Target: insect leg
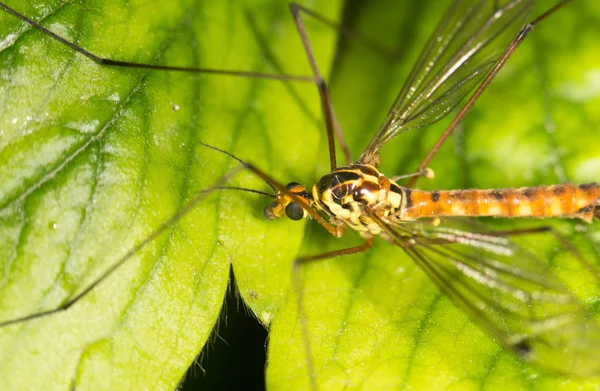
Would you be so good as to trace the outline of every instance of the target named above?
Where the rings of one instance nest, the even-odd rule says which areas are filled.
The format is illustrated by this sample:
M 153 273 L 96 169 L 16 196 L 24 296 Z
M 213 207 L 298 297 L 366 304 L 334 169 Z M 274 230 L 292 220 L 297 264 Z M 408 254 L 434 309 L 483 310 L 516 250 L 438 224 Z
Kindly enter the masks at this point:
M 110 276 L 130 259 L 149 244 L 155 239 L 172 227 L 214 191 L 223 188 L 223 185 L 236 175 L 239 171 L 246 166 L 240 165 L 222 177 L 212 186 L 206 189 L 202 190 L 176 213 L 167 220 L 135 246 L 128 251 L 119 259 L 97 277 L 83 290 L 73 297 L 67 299 L 56 308 L 50 310 L 46 310 L 5 321 L 0 321 L 0 328 L 11 325 L 25 322 L 30 320 L 44 317 L 65 311 L 74 305 Z
M 226 70 L 207 68 L 183 67 L 178 66 L 158 65 L 116 60 L 101 57 L 66 39 L 37 22 L 0 1 L 0 8 L 15 16 L 33 27 L 43 32 L 55 40 L 69 47 L 73 50 L 87 57 L 100 65 L 128 68 L 144 69 L 181 72 L 211 74 L 245 77 L 265 79 L 284 80 L 292 81 L 309 82 L 313 81 L 312 77 L 290 75 L 274 74 L 270 74 L 257 72 Z
M 302 336 L 307 363 L 307 367 L 310 378 L 311 389 L 317 390 L 315 371 L 310 344 L 307 319 L 303 303 L 304 298 L 300 273 L 300 267 L 305 264 L 327 259 L 348 255 L 360 253 L 372 248 L 374 240 L 372 239 L 366 239 L 364 243 L 358 246 L 338 250 L 315 255 L 296 258 L 293 265 L 292 272 L 292 280 L 296 294 L 299 318 L 300 319 Z
M 506 62 L 534 28 L 534 26 L 546 19 L 552 14 L 573 0 L 564 0 L 559 3 L 532 21 L 525 25 L 497 63 L 459 112 L 451 123 L 436 142 L 419 166 L 419 170 L 426 168 L 430 162 L 440 149 L 443 144 L 456 128 L 476 101 L 502 68 Z M 407 187 L 413 187 L 419 177 L 415 177 L 408 183 Z
M 343 151 L 348 164 L 352 164 L 352 159 L 348 148 L 343 136 L 335 115 L 327 85 L 318 68 L 306 31 L 300 12 L 305 10 L 296 3 L 290 3 L 290 10 L 292 14 L 298 31 L 315 78 L 316 83 L 320 94 L 322 108 L 327 130 L 331 171 L 337 167 L 334 136 L 337 138 L 341 148 Z
M 320 22 L 338 31 L 347 38 L 356 41 L 384 58 L 394 59 L 396 55 L 392 50 L 379 42 L 350 30 L 318 13 L 313 10 L 295 2 L 292 4 L 300 11 Z
M 433 170 L 429 168 L 423 168 L 414 173 L 401 175 L 394 176 L 390 179 L 395 182 L 399 181 L 400 180 L 418 177 L 424 177 L 427 179 L 432 179 L 436 176 Z
M 494 231 L 490 233 L 490 235 L 504 237 L 509 237 L 525 235 L 542 234 L 549 234 L 555 237 L 566 250 L 571 253 L 586 270 L 600 279 L 600 271 L 597 266 L 589 262 L 589 260 L 571 243 L 567 237 L 553 227 L 551 226 L 540 226 L 536 227 L 519 229 Z

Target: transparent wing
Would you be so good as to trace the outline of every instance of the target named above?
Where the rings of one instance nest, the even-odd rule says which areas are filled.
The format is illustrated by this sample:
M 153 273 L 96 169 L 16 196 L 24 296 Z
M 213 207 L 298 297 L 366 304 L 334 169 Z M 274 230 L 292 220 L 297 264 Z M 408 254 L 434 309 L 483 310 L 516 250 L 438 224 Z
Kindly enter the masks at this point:
M 436 227 L 429 220 L 389 225 L 375 218 L 395 243 L 404 249 L 425 272 L 456 305 L 472 317 L 476 322 L 524 360 L 533 362 L 556 371 L 583 376 L 597 375 L 600 371 L 600 327 L 591 315 L 549 269 L 547 265 L 506 237 L 497 236 L 471 220 L 448 219 Z
M 380 147 L 403 130 L 425 126 L 441 119 L 471 90 L 478 85 L 499 60 L 524 25 L 534 0 L 456 0 L 447 11 L 442 20 L 430 38 L 378 132 L 369 144 L 359 161 L 378 151 Z

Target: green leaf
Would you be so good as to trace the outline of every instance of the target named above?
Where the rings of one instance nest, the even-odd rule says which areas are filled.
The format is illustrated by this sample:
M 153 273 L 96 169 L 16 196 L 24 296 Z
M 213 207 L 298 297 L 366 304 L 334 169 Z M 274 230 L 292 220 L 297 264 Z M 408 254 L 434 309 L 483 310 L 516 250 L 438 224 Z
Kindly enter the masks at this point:
M 309 389 L 309 374 L 315 377 L 320 389 L 356 388 L 373 389 L 558 388 L 598 388 L 597 382 L 550 374 L 523 363 L 503 350 L 446 299 L 401 250 L 381 241 L 367 254 L 314 263 L 302 268 L 308 340 L 302 336 L 303 325 L 296 311 L 297 296 L 288 291 L 293 258 L 360 243 L 358 236 L 349 232 L 343 240 L 332 240 L 314 221 L 306 225 L 285 220 L 265 221 L 260 211 L 269 201 L 246 193 L 213 192 L 199 206 L 65 313 L 0 329 L 0 378 L 4 389 L 95 389 L 173 389 L 206 340 L 218 317 L 231 262 L 244 300 L 266 325 L 273 321 L 270 335 L 268 381 L 270 389 Z M 214 76 L 199 76 L 101 67 L 4 13 L 0 14 L 1 119 L 0 126 L 0 216 L 1 220 L 0 321 L 52 308 L 83 290 L 97 276 L 181 208 L 199 190 L 209 187 L 236 165 L 234 161 L 197 143 L 202 141 L 230 151 L 286 182 L 294 180 L 310 185 L 329 169 L 318 98 L 314 86 Z M 575 1 L 537 28 L 479 102 L 456 137 L 449 141 L 432 165 L 438 178 L 419 184 L 429 188 L 499 187 L 595 181 L 600 170 L 600 152 L 594 147 L 599 127 L 597 76 L 600 55 L 597 41 L 600 12 L 596 5 Z M 119 60 L 309 75 L 307 62 L 284 1 L 255 1 L 245 9 L 236 2 L 136 2 L 112 1 L 9 3 L 96 54 Z M 398 62 L 389 62 L 354 44 L 340 46 L 339 56 L 332 60 L 335 34 L 320 24 L 306 22 L 323 74 L 331 76 L 335 108 L 356 157 L 375 131 L 421 47 L 445 8 L 432 1 L 406 4 L 375 1 L 349 5 L 343 14 L 350 25 L 402 50 Z M 391 175 L 412 171 L 441 132 L 445 123 L 403 134 L 382 151 L 382 171 Z M 599 294 L 597 281 L 580 272 L 572 258 L 545 239 L 529 238 L 595 315 Z M 551 222 L 566 233 L 591 261 L 597 262 L 598 222 L 575 234 L 571 223 Z M 266 186 L 249 173 L 237 174 L 232 184 L 265 190 Z M 324 2 L 307 5 L 337 21 L 339 4 Z M 314 372 L 308 372 L 305 345 L 313 351 Z M 545 0 L 535 9 L 538 14 L 552 4 Z
M 1 68 L 0 211 L 1 226 L 0 317 L 3 321 L 55 308 L 84 290 L 90 283 L 173 215 L 200 190 L 210 187 L 238 163 L 198 143 L 206 142 L 236 154 L 283 178 L 318 160 L 323 143 L 318 96 L 314 85 L 206 75 L 102 67 L 3 11 L 0 15 Z M 206 342 L 219 316 L 232 262 L 242 296 L 266 325 L 271 321 L 288 289 L 292 261 L 301 243 L 304 224 L 265 221 L 260 210 L 270 201 L 246 193 L 212 192 L 199 206 L 143 249 L 66 312 L 0 329 L 0 379 L 1 389 L 174 389 Z M 118 1 L 68 1 L 8 2 L 12 6 L 62 36 L 103 57 L 134 62 L 292 74 L 311 75 L 286 4 L 276 1 L 235 2 L 159 1 Z M 310 31 L 318 39 L 317 54 L 326 60 L 333 47 L 335 34 L 324 25 Z M 263 182 L 246 172 L 235 176 L 232 185 L 268 190 Z M 337 19 L 338 2 L 324 2 L 315 9 Z M 325 171 L 327 159 L 305 172 L 307 177 L 315 170 Z

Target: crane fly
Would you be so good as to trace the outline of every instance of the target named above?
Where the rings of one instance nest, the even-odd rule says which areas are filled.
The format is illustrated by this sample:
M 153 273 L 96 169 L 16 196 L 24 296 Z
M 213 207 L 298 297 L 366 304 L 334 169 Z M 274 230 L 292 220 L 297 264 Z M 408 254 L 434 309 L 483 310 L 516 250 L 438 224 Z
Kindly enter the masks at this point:
M 448 10 L 426 46 L 379 130 L 357 160 L 352 162 L 336 122 L 325 83 L 319 85 L 328 130 L 331 172 L 325 175 L 310 189 L 294 182 L 284 186 L 260 169 L 216 147 L 200 143 L 237 160 L 267 183 L 274 192 L 275 201 L 265 209 L 265 216 L 271 220 L 285 216 L 293 220 L 312 217 L 335 236 L 341 236 L 344 230 L 356 230 L 365 240 L 364 244 L 328 253 L 299 258 L 296 265 L 321 259 L 367 251 L 378 236 L 404 250 L 453 302 L 503 345 L 523 359 L 555 371 L 585 376 L 597 375 L 599 371 L 600 332 L 597 323 L 569 289 L 532 253 L 516 244 L 512 239 L 516 232 L 495 232 L 462 217 L 567 217 L 589 222 L 600 217 L 600 187 L 595 183 L 480 190 L 465 189 L 424 191 L 413 188 L 414 180 L 404 187 L 378 170 L 380 160 L 379 149 L 402 132 L 432 124 L 444 117 L 474 89 L 474 94 L 424 161 L 413 178 L 427 175 L 426 167 L 446 138 L 506 61 L 535 25 L 556 10 L 558 6 L 528 25 L 527 18 L 534 1 L 523 0 L 499 1 L 455 1 Z M 205 197 L 203 193 L 125 255 L 59 311 L 68 308 L 164 231 L 172 226 Z M 296 7 L 294 15 L 308 53 L 317 83 L 321 81 L 298 13 L 303 10 Z M 341 143 L 348 165 L 337 167 L 334 142 L 335 136 Z M 51 310 L 1 323 L 6 326 L 58 312 Z M 310 368 L 311 352 L 310 339 L 305 335 L 305 346 Z M 225 188 L 227 176 L 209 190 Z M 306 334 L 308 317 L 301 316 L 302 328 Z M 315 388 L 315 369 L 308 370 Z M 302 291 L 300 287 L 298 304 L 302 312 Z M 116 61 L 110 65 L 128 66 L 125 62 Z M 3 8 L 26 20 L 9 7 Z M 240 76 L 263 77 L 247 73 Z

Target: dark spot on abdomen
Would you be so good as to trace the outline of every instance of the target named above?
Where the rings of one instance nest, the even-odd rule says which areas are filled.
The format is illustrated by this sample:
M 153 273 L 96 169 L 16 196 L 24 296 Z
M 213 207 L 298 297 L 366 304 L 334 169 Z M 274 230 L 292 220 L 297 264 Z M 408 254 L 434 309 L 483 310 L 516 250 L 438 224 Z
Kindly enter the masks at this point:
M 504 197 L 502 193 L 500 191 L 494 190 L 495 191 L 490 191 L 488 194 L 497 201 L 501 202 L 502 200 L 503 202 Z
M 579 188 L 585 190 L 593 189 L 597 187 L 598 185 L 595 183 L 589 183 L 587 184 L 583 184 L 579 185 Z
M 536 194 L 537 193 L 536 189 L 529 188 L 525 188 L 521 193 L 522 195 L 528 199 L 532 199 Z

